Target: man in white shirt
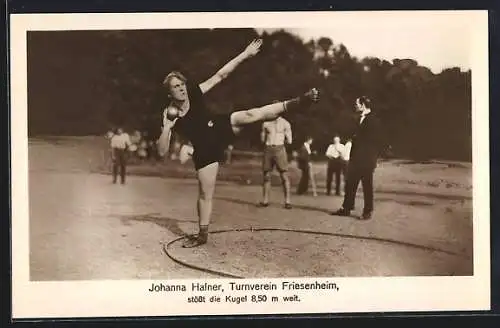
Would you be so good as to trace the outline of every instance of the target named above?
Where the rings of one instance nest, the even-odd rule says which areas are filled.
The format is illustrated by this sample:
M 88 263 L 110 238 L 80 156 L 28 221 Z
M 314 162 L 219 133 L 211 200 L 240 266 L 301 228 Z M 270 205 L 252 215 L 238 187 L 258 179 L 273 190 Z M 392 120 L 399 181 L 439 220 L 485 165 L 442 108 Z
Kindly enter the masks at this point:
M 327 148 L 326 155 L 328 159 L 327 170 L 326 192 L 329 196 L 331 193 L 331 186 L 332 182 L 333 174 L 335 174 L 335 194 L 340 197 L 340 192 L 341 176 L 344 171 L 345 166 L 344 161 L 345 146 L 340 142 L 340 136 L 335 135 L 333 139 L 333 143 Z
M 344 151 L 342 154 L 343 161 L 342 162 L 343 167 L 344 183 L 344 195 L 346 192 L 347 184 L 348 170 L 352 145 L 352 140 L 350 137 L 346 142 L 344 146 Z
M 348 139 L 345 144 L 344 147 L 344 151 L 342 155 L 343 158 L 346 163 L 347 165 L 350 159 L 350 154 L 352 146 L 352 140 L 350 139 Z
M 121 184 L 125 184 L 126 168 L 127 152 L 129 148 L 132 144 L 130 138 L 128 134 L 124 132 L 122 128 L 118 128 L 117 133 L 112 136 L 110 141 L 111 145 L 111 155 L 113 163 L 113 183 L 117 182 L 118 169 L 120 169 Z
M 262 124 L 261 139 L 265 146 L 263 157 L 263 173 L 264 177 L 263 186 L 263 201 L 258 205 L 261 207 L 267 207 L 269 204 L 269 196 L 271 188 L 271 176 L 273 168 L 276 167 L 280 175 L 283 188 L 285 201 L 284 207 L 287 209 L 291 209 L 290 190 L 290 183 L 288 175 L 288 159 L 285 145 L 288 145 L 292 143 L 292 131 L 290 123 L 281 116 L 272 121 L 267 121 Z

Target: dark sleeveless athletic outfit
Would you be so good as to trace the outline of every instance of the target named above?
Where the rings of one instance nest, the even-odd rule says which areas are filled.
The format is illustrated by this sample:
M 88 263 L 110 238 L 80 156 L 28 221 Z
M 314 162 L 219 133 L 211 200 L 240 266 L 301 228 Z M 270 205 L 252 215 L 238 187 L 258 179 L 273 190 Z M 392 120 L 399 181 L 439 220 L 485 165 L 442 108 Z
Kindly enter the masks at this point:
M 229 144 L 231 144 L 235 136 L 230 121 L 230 114 L 215 114 L 210 112 L 205 103 L 203 94 L 198 84 L 187 81 L 186 85 L 189 98 L 190 108 L 186 115 L 177 119 L 174 126 L 173 130 L 191 141 L 194 149 L 193 160 L 196 171 L 210 164 L 223 161 L 224 157 L 224 153 Z

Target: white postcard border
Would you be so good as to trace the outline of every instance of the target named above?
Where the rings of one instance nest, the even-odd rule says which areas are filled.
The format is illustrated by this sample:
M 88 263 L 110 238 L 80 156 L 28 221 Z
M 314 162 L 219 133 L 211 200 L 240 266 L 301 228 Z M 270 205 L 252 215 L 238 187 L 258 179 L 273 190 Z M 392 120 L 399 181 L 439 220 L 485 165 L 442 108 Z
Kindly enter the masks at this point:
M 487 11 L 400 12 L 312 12 L 254 13 L 213 13 L 75 14 L 16 14 L 10 16 L 11 111 L 12 205 L 12 307 L 14 318 L 135 316 L 219 315 L 360 312 L 401 311 L 450 311 L 490 309 L 490 239 L 489 180 L 488 24 Z M 302 301 L 294 303 L 248 303 L 244 305 L 221 303 L 187 304 L 186 297 L 194 293 L 151 293 L 147 291 L 152 281 L 125 281 L 29 282 L 29 231 L 28 178 L 26 32 L 30 30 L 60 30 L 145 29 L 227 27 L 287 28 L 339 26 L 377 14 L 383 20 L 392 19 L 401 20 L 401 26 L 409 17 L 425 19 L 426 15 L 442 15 L 444 26 L 447 18 L 457 14 L 470 23 L 470 31 L 473 102 L 473 181 L 474 277 L 457 277 L 321 278 L 253 279 L 242 282 L 274 282 L 279 285 L 285 280 L 298 282 L 331 281 L 338 285 L 339 291 L 296 291 Z M 208 280 L 169 280 L 169 284 L 181 283 L 189 286 L 194 282 L 207 282 L 227 285 L 232 279 Z M 292 293 L 279 290 L 263 294 L 288 295 Z

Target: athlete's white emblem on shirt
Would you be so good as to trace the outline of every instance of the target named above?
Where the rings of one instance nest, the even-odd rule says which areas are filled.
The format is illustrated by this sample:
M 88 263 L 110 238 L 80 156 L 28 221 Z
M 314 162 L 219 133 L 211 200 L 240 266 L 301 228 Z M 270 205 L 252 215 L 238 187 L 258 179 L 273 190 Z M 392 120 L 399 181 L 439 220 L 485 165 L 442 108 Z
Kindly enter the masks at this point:
M 213 121 L 211 120 L 209 121 L 208 122 L 208 126 L 211 127 L 214 125 Z

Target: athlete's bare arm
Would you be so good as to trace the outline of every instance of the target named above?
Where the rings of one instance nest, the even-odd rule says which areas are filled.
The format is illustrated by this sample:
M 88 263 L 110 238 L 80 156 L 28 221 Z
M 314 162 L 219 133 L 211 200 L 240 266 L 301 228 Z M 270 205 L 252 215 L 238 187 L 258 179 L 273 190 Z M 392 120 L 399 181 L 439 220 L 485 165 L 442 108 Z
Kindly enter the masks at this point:
M 223 80 L 240 64 L 247 59 L 257 54 L 260 50 L 262 43 L 262 39 L 258 39 L 253 41 L 248 45 L 244 51 L 230 61 L 219 70 L 218 69 L 217 73 L 204 82 L 200 84 L 200 88 L 203 93 L 206 93 Z

